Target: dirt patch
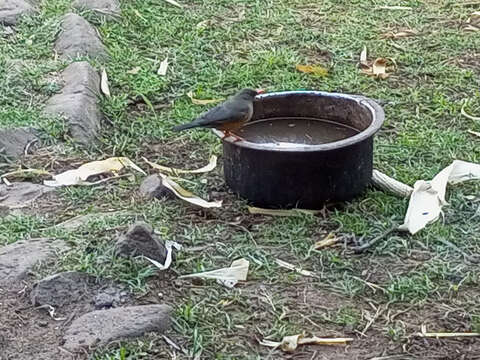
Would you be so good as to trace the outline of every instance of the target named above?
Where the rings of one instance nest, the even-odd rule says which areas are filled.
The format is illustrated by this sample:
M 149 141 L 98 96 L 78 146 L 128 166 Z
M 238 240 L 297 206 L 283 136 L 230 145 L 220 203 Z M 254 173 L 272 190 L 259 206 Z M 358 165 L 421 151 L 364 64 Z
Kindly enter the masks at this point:
M 454 63 L 461 68 L 471 70 L 477 74 L 480 74 L 480 53 L 475 53 L 473 54 L 468 54 L 463 56 L 456 59 L 455 59 Z

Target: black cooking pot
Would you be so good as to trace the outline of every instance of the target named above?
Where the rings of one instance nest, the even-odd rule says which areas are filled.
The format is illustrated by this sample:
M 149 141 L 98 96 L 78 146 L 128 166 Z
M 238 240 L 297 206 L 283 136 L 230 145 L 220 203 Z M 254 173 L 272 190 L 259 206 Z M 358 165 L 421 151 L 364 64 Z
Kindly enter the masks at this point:
M 236 142 L 230 137 L 223 140 L 224 173 L 227 184 L 234 192 L 250 201 L 253 205 L 272 208 L 289 208 L 293 207 L 313 209 L 319 209 L 326 203 L 350 200 L 364 191 L 372 178 L 373 155 L 373 136 L 380 128 L 384 120 L 384 113 L 381 107 L 370 99 L 360 96 L 312 91 L 294 91 L 263 94 L 256 97 L 254 104 L 254 114 L 250 122 L 237 134 L 246 140 Z M 216 135 L 223 137 L 222 131 L 214 130 Z

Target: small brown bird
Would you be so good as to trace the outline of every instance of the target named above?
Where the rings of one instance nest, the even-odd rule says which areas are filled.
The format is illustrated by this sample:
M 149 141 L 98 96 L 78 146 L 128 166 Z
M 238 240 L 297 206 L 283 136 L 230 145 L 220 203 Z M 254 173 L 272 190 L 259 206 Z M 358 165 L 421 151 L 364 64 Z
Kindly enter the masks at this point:
M 261 94 L 263 90 L 242 89 L 239 93 L 201 115 L 198 118 L 191 122 L 186 124 L 175 126 L 172 130 L 177 131 L 199 127 L 206 128 L 215 128 L 224 132 L 224 137 L 232 136 L 236 138 L 236 140 L 243 140 L 232 132 L 239 130 L 244 124 L 250 120 L 253 114 L 253 101 L 256 95 Z

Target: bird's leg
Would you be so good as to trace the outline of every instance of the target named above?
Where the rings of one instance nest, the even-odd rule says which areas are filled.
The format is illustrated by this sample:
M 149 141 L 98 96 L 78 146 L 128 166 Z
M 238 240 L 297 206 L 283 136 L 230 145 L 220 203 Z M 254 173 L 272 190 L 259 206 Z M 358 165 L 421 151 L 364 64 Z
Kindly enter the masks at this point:
M 226 131 L 223 131 L 224 135 L 221 139 L 222 140 L 231 136 L 231 134 L 228 130 L 224 130 Z
M 232 136 L 233 138 L 234 136 L 234 140 L 233 142 L 241 141 L 245 140 L 243 138 L 235 134 L 231 134 Z
M 232 142 L 243 141 L 244 139 L 233 133 L 232 134 L 229 130 L 225 130 L 223 131 L 224 135 L 221 139 L 222 140 L 226 139 L 224 138 L 233 137 L 234 139 L 234 141 Z

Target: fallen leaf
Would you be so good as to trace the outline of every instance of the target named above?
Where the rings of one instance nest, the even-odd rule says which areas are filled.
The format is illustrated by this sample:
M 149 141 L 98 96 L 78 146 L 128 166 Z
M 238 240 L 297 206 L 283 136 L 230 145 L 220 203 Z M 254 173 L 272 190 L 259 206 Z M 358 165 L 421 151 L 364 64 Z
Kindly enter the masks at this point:
M 126 167 L 131 168 L 145 175 L 147 174 L 129 159 L 125 157 L 113 157 L 105 160 L 91 162 L 81 165 L 78 169 L 70 170 L 54 176 L 54 180 L 45 180 L 43 184 L 52 187 L 75 185 L 90 185 L 95 184 L 86 181 L 89 177 L 102 174 L 111 173 L 115 174 Z
M 108 77 L 105 68 L 102 69 L 101 78 L 101 90 L 104 95 L 108 97 L 110 97 L 111 96 L 108 83 Z
M 308 338 L 304 336 L 300 334 L 299 335 L 285 336 L 281 342 L 276 342 L 268 340 L 264 340 L 259 343 L 264 346 L 273 347 L 280 347 L 285 352 L 292 352 L 296 350 L 299 345 L 345 345 L 349 342 L 353 341 L 353 338 L 321 338 L 313 336 Z
M 190 278 L 194 277 L 196 278 L 215 279 L 220 282 L 224 285 L 230 288 L 234 287 L 239 281 L 246 281 L 248 273 L 249 265 L 249 261 L 243 258 L 241 258 L 232 262 L 231 266 L 227 268 L 223 268 L 215 270 L 204 272 L 185 275 L 180 276 L 180 278 Z
M 321 212 L 321 210 L 294 209 L 287 209 L 289 210 L 281 209 L 267 209 L 255 207 L 247 206 L 248 210 L 250 214 L 270 215 L 273 216 L 296 216 L 300 214 L 308 214 L 313 215 L 317 214 Z
M 194 205 L 199 206 L 205 208 L 217 208 L 222 206 L 222 201 L 215 201 L 209 202 L 201 198 L 186 190 L 167 176 L 161 173 L 159 173 L 162 179 L 162 184 L 174 193 L 177 197 Z
M 452 164 L 442 170 L 430 181 L 419 180 L 415 183 L 413 192 L 411 196 L 404 222 L 399 228 L 399 230 L 408 231 L 413 235 L 422 229 L 430 223 L 435 222 L 440 216 L 442 206 L 446 205 L 445 195 L 447 184 L 454 184 L 470 180 L 480 179 L 480 164 L 471 163 L 459 160 L 454 160 Z
M 363 66 L 362 72 L 370 76 L 377 77 L 383 79 L 384 79 L 390 76 L 390 73 L 387 73 L 387 65 L 389 61 L 394 62 L 393 59 L 381 58 L 377 58 L 370 67 L 369 65 L 365 66 Z
M 191 100 L 193 104 L 198 105 L 206 105 L 208 104 L 217 103 L 225 99 L 222 98 L 216 99 L 208 99 L 202 100 L 204 99 L 198 99 L 194 98 L 193 93 L 192 91 L 191 91 L 187 93 L 187 95 Z
M 165 247 L 167 251 L 166 260 L 165 258 L 165 263 L 163 264 L 160 263 L 155 260 L 145 257 L 145 258 L 158 268 L 158 269 L 162 271 L 167 269 L 170 267 L 172 260 L 172 256 L 173 248 L 177 249 L 175 250 L 179 250 L 181 249 L 181 245 L 175 242 L 170 240 L 166 240 L 165 243 Z
M 313 75 L 324 77 L 328 75 L 328 70 L 325 68 L 321 66 L 315 65 L 316 66 L 310 65 L 296 65 L 296 69 L 301 72 L 315 74 Z
M 274 260 L 276 261 L 277 265 L 278 265 L 284 268 L 297 272 L 302 275 L 311 277 L 315 277 L 317 278 L 320 277 L 316 274 L 310 271 L 301 269 L 301 268 L 294 266 L 294 265 L 279 259 Z
M 178 7 L 183 8 L 183 5 L 180 4 L 174 0 L 164 0 L 167 2 L 173 5 Z
M 132 75 L 138 74 L 141 69 L 141 67 L 136 67 L 132 68 L 133 69 L 127 71 L 128 74 L 134 74 Z
M 384 39 L 396 39 L 414 36 L 418 34 L 417 33 L 415 30 L 405 30 L 396 33 L 390 32 L 384 34 L 383 33 L 381 37 Z
M 468 130 L 467 132 L 473 135 L 480 137 L 480 132 L 472 131 L 473 130 Z
M 366 46 L 364 46 L 360 54 L 360 57 L 359 61 L 361 66 L 369 68 L 369 66 L 367 60 L 367 50 Z
M 148 159 L 144 158 L 142 159 L 153 168 L 154 168 L 163 172 L 166 172 L 173 175 L 187 173 L 194 173 L 192 174 L 204 173 L 209 172 L 216 168 L 217 164 L 217 156 L 213 155 L 210 158 L 209 163 L 205 166 L 201 168 L 193 170 L 186 170 L 169 167 L 164 166 L 156 164 L 147 160 Z
M 421 332 L 420 332 L 416 334 L 417 336 L 426 337 L 438 338 L 459 337 L 479 337 L 480 333 L 476 332 L 454 332 L 450 333 L 440 332 L 435 332 L 431 333 L 427 332 L 426 325 L 422 323 L 421 328 Z
M 168 66 L 168 57 L 161 62 L 161 63 L 159 68 L 157 72 L 157 74 L 161 76 L 165 76 L 167 72 Z
M 329 233 L 324 239 L 316 242 L 313 247 L 314 247 L 314 249 L 318 250 L 322 248 L 331 246 L 339 242 L 341 238 L 337 238 L 334 233 Z

